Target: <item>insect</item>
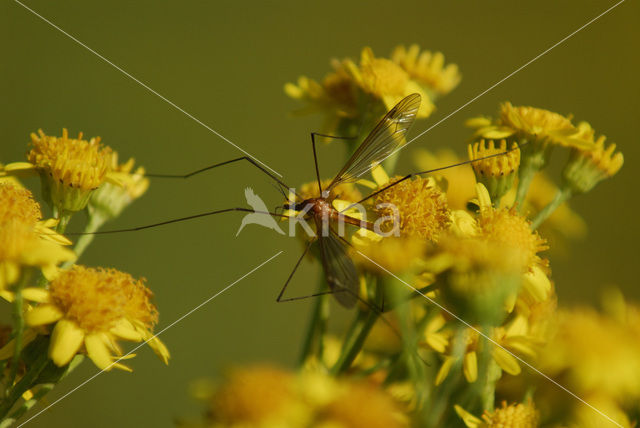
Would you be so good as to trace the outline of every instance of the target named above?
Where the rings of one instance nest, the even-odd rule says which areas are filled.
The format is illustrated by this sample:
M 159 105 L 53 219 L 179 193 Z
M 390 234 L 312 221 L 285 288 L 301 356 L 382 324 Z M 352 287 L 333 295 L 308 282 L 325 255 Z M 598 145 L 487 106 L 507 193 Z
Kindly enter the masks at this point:
M 347 251 L 348 242 L 334 230 L 332 223 L 341 222 L 374 231 L 374 225 L 370 222 L 346 215 L 345 211 L 412 177 L 433 172 L 444 168 L 416 172 L 409 174 L 374 192 L 357 202 L 339 211 L 332 205 L 336 196 L 331 193 L 338 185 L 357 181 L 359 177 L 391 155 L 400 148 L 408 131 L 414 122 L 422 97 L 416 93 L 405 97 L 389 110 L 362 142 L 326 188 L 322 190 L 316 150 L 316 137 L 342 138 L 311 132 L 311 137 L 319 196 L 305 199 L 293 191 L 300 202 L 290 201 L 284 204 L 283 209 L 304 212 L 304 219 L 315 225 L 316 230 L 315 237 L 308 242 L 277 297 L 278 302 L 290 301 L 327 294 L 332 294 L 341 305 L 347 308 L 353 307 L 360 298 L 358 294 L 359 279 L 356 268 Z M 319 253 L 329 291 L 300 297 L 284 298 L 285 291 L 301 262 L 316 241 L 319 246 Z M 287 218 L 292 216 L 268 211 L 258 211 L 241 207 L 222 209 L 132 228 L 94 232 L 96 234 L 105 234 L 141 230 L 183 221 L 230 212 L 244 212 L 267 215 L 279 218 Z M 150 177 L 161 178 L 187 178 L 212 169 L 244 160 L 253 165 L 269 177 L 282 188 L 291 190 L 292 188 L 247 155 L 209 166 L 183 175 L 163 174 L 146 174 Z M 465 161 L 445 168 L 456 167 L 473 161 Z M 509 151 L 486 157 L 502 155 Z

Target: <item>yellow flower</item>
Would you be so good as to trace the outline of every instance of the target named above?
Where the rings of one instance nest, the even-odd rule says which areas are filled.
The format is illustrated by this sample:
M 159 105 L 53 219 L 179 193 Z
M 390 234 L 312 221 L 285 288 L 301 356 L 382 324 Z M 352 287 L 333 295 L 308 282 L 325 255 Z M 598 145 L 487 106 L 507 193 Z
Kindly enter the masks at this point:
M 536 231 L 531 230 L 529 221 L 518 213 L 514 208 L 493 208 L 488 192 L 482 184 L 477 185 L 480 209 L 477 222 L 480 238 L 493 243 L 513 248 L 512 254 L 522 257 L 517 262 L 523 269 L 523 285 L 526 291 L 543 300 L 548 295 L 550 288 L 550 283 L 545 273 L 548 264 L 546 260 L 541 259 L 538 253 L 548 249 L 546 242 Z
M 526 267 L 522 264 L 524 257 L 518 248 L 500 243 L 487 241 L 478 237 L 461 237 L 453 235 L 447 235 L 442 238 L 432 252 L 426 256 L 425 268 L 437 275 L 442 282 L 438 289 L 446 307 L 471 323 L 500 323 L 515 302 L 509 303 L 509 298 L 516 295 L 520 286 L 522 273 Z
M 516 143 L 513 143 L 509 152 L 507 152 L 507 143 L 505 139 L 501 140 L 499 147 L 495 147 L 494 140 L 490 140 L 486 146 L 485 139 L 468 146 L 469 159 L 473 161 L 472 166 L 476 174 L 477 180 L 485 185 L 489 191 L 492 200 L 497 201 L 508 191 L 512 188 L 520 162 L 520 151 Z
M 388 237 L 381 239 L 371 239 L 370 235 L 361 236 L 357 233 L 352 236 L 352 243 L 355 249 L 364 254 L 367 258 L 361 256 L 354 255 L 353 260 L 363 268 L 380 275 L 388 275 L 387 271 L 398 273 L 408 271 L 419 266 L 421 259 L 425 252 L 427 243 L 423 240 L 413 236 L 403 237 Z M 372 263 L 369 259 L 373 260 L 376 263 Z
M 121 185 L 116 185 L 109 182 L 104 182 L 92 195 L 89 204 L 89 209 L 92 216 L 99 215 L 105 220 L 112 219 L 119 216 L 123 210 L 135 200 L 142 196 L 149 187 L 149 179 L 145 177 L 145 171 L 143 167 L 138 167 L 133 173 L 134 161 L 133 157 L 123 164 L 118 164 L 118 157 L 117 152 L 113 152 L 111 158 L 110 175 L 118 181 Z
M 244 367 L 237 367 L 228 372 L 217 388 L 213 387 L 208 383 L 198 389 L 197 396 L 207 402 L 208 409 L 201 424 L 192 426 L 235 427 L 314 427 L 318 428 L 341 427 L 380 427 L 391 428 L 408 426 L 407 418 L 399 405 L 390 395 L 373 383 L 333 378 L 327 375 L 326 371 L 316 368 L 306 368 L 298 373 L 293 373 L 268 364 L 255 364 Z
M 555 335 L 541 354 L 539 366 L 544 372 L 552 376 L 562 375 L 566 386 L 580 396 L 595 394 L 609 397 L 620 403 L 637 402 L 640 398 L 640 332 L 638 326 L 639 318 L 633 317 L 633 313 L 639 311 L 637 306 L 624 304 L 619 314 L 604 315 L 591 308 L 581 307 L 559 310 Z
M 453 210 L 457 210 L 466 209 L 467 202 L 476 195 L 475 190 L 476 179 L 472 167 L 467 164 L 434 172 L 434 177 L 441 177 L 445 179 L 447 184 L 446 194 L 449 207 Z M 446 149 L 433 153 L 421 149 L 415 151 L 413 155 L 415 164 L 421 171 L 425 171 L 445 167 L 456 164 L 462 161 L 452 150 Z
M 52 230 L 51 227 L 57 225 L 58 221 L 54 219 L 42 220 L 42 215 L 40 209 L 40 205 L 35 201 L 31 192 L 15 183 L 9 182 L 0 182 L 0 225 L 14 220 L 34 229 L 34 232 L 44 239 L 64 245 L 69 245 L 72 243 L 68 239 Z
M 228 373 L 224 382 L 211 398 L 209 412 L 210 422 L 224 426 L 235 426 L 239 425 L 252 426 L 304 426 L 310 415 L 306 405 L 297 392 L 294 385 L 295 377 L 290 373 L 278 368 L 266 365 L 256 365 L 247 367 L 233 369 Z
M 535 428 L 539 426 L 539 413 L 531 401 L 524 403 L 520 403 L 508 405 L 503 401 L 501 407 L 497 408 L 493 412 L 485 411 L 481 420 L 465 410 L 460 405 L 455 405 L 454 409 L 464 422 L 467 427 L 472 428 Z
M 18 219 L 11 219 L 0 224 L 0 291 L 17 282 L 21 277 L 23 268 L 30 267 L 40 268 L 48 278 L 55 271 L 57 264 L 72 260 L 76 257 L 73 252 L 52 241 L 42 239 L 35 229 L 35 225 L 29 225 Z
M 567 426 L 569 428 L 611 428 L 617 426 L 608 419 L 611 418 L 616 422 L 618 427 L 627 428 L 634 428 L 637 426 L 636 421 L 632 423 L 629 417 L 625 413 L 623 409 L 611 399 L 603 394 L 602 395 L 588 396 L 583 398 L 588 402 L 606 415 L 606 418 L 589 407 L 581 404 L 575 406 Z
M 491 360 L 503 371 L 515 377 L 521 373 L 520 363 L 514 355 L 532 358 L 536 356 L 541 344 L 539 339 L 531 335 L 528 322 L 523 316 L 518 316 L 505 325 L 493 328 L 489 336 L 492 340 L 487 342 L 491 349 Z M 483 340 L 476 329 L 464 328 L 465 348 L 462 363 L 463 373 L 467 381 L 471 383 L 477 381 L 478 371 L 478 352 Z M 448 329 L 443 329 L 440 333 L 449 335 L 445 351 L 439 351 L 444 357 L 443 362 L 436 376 L 435 384 L 439 385 L 445 380 L 454 364 L 460 358 L 451 354 L 453 346 L 453 332 Z
M 565 116 L 543 109 L 526 106 L 513 106 L 509 101 L 500 105 L 499 117 L 496 121 L 482 117 L 470 119 L 466 125 L 476 129 L 475 136 L 488 139 L 501 139 L 513 137 L 521 144 L 526 141 L 543 145 L 557 145 L 567 147 L 589 147 L 588 143 L 576 137 L 582 134 L 580 130 L 573 125 L 570 117 Z
M 624 162 L 623 154 L 619 152 L 615 152 L 616 144 L 611 144 L 605 148 L 605 143 L 606 137 L 602 135 L 594 141 L 592 129 L 588 123 L 584 122 L 578 126 L 586 133 L 592 137 L 586 141 L 591 144 L 586 148 L 577 147 L 572 149 L 569 160 L 563 172 L 563 177 L 566 183 L 570 186 L 571 190 L 580 193 L 585 193 L 589 191 L 597 184 L 601 181 L 614 175 L 620 170 Z
M 376 213 L 382 217 L 388 218 L 382 225 L 384 230 L 393 230 L 393 227 L 398 227 L 401 234 L 405 236 L 437 241 L 439 237 L 450 225 L 451 219 L 446 197 L 437 185 L 434 179 L 418 177 L 406 180 L 376 195 L 373 202 Z M 380 165 L 374 171 L 374 178 L 379 187 L 382 188 L 396 181 L 399 177 L 390 180 Z M 399 224 L 395 224 L 396 213 L 399 217 Z
M 536 231 L 532 231 L 529 226 L 529 221 L 524 217 L 520 215 L 513 209 L 496 209 L 491 206 L 491 202 L 488 196 L 486 188 L 479 184 L 478 189 L 480 208 L 478 222 L 481 237 L 489 242 L 493 242 L 516 247 L 522 257 L 520 264 L 529 268 L 546 265 L 537 254 L 547 249 L 546 241 L 540 237 Z
M 366 47 L 362 50 L 359 65 L 348 59 L 343 62 L 345 68 L 357 86 L 364 92 L 382 101 L 388 111 L 392 108 L 403 98 L 413 93 L 419 93 L 423 98 L 416 117 L 421 118 L 428 117 L 434 109 L 431 99 L 417 82 L 410 79 L 408 74 L 399 65 L 388 59 L 375 57 L 371 48 Z
M 144 284 L 144 279 L 136 280 L 128 274 L 114 269 L 91 268 L 75 265 L 71 269 L 61 272 L 50 284 L 48 290 L 40 289 L 32 294 L 30 289 L 26 289 L 24 297 L 40 304 L 25 314 L 26 323 L 31 326 L 54 324 L 49 351 L 49 355 L 56 365 L 61 366 L 68 364 L 76 353 L 83 350 L 100 369 L 107 370 L 113 367 L 130 370 L 127 366 L 120 363 L 112 364 L 123 353 L 116 340 L 121 339 L 138 342 L 147 341 L 157 355 L 167 364 L 170 354 L 165 346 L 152 332 L 158 316 L 156 308 L 151 302 L 152 293 Z
M 352 382 L 347 384 L 323 410 L 321 426 L 348 427 L 386 428 L 407 427 L 408 422 L 399 405 L 391 398 L 389 394 L 385 393 L 373 384 Z
M 67 129 L 63 129 L 62 137 L 48 136 L 41 130 L 31 134 L 32 147 L 27 156 L 28 162 L 19 162 L 6 165 L 2 174 L 23 174 L 27 172 L 36 172 L 40 175 L 43 187 L 43 194 L 46 200 L 59 211 L 76 212 L 85 207 L 92 192 L 107 180 L 114 180 L 110 175 L 111 149 L 100 144 L 100 137 L 93 138 L 88 141 L 83 139 L 81 132 L 77 139 L 69 138 Z
M 0 183 L 0 223 L 4 223 L 10 220 L 18 220 L 25 224 L 34 225 L 42 219 L 40 205 L 34 199 L 30 191 L 26 189 L 10 183 Z
M 440 52 L 433 52 L 426 50 L 420 53 L 420 48 L 416 43 L 406 48 L 402 45 L 396 47 L 391 55 L 392 61 L 398 64 L 415 80 L 431 93 L 436 93 L 440 95 L 445 95 L 450 92 L 459 84 L 461 77 L 457 65 L 453 64 L 444 65 L 444 55 Z
M 335 70 L 328 74 L 320 83 L 305 76 L 299 77 L 297 83 L 286 83 L 284 87 L 285 93 L 292 98 L 305 102 L 306 106 L 294 113 L 301 114 L 320 112 L 325 114 L 325 122 L 321 129 L 326 133 L 334 133 L 340 120 L 347 118 L 353 119 L 358 116 L 357 105 L 357 88 L 341 62 L 334 59 L 332 63 Z

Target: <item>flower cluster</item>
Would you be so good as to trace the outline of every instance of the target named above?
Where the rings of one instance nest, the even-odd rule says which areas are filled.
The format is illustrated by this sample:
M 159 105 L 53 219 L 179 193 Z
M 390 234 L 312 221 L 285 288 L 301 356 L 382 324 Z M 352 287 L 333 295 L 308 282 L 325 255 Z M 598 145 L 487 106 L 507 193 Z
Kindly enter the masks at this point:
M 461 78 L 457 66 L 453 64 L 444 65 L 444 55 L 439 52 L 421 51 L 418 45 L 396 47 L 389 58 L 375 56 L 372 49 L 366 46 L 362 51 L 358 62 L 348 59 L 330 61 L 333 69 L 321 82 L 305 76 L 299 77 L 296 83 L 287 83 L 284 88 L 286 93 L 292 98 L 302 101 L 306 105 L 297 113 L 306 113 L 321 112 L 325 118 L 324 132 L 331 135 L 354 136 L 361 130 L 370 129 L 377 119 L 404 97 L 413 93 L 419 93 L 422 97 L 422 103 L 418 112 L 418 118 L 426 118 L 434 111 L 436 98 L 450 92 L 457 86 Z
M 193 385 L 193 395 L 207 404 L 208 410 L 201 421 L 193 423 L 183 422 L 178 424 L 183 427 L 236 426 L 265 427 L 346 427 L 397 428 L 408 427 L 408 420 L 398 400 L 370 380 L 357 380 L 336 379 L 320 371 L 308 368 L 298 373 L 294 373 L 271 365 L 253 365 L 232 369 L 221 384 L 216 387 L 207 380 L 202 380 Z
M 87 355 L 102 371 L 116 368 L 131 371 L 120 359 L 134 357 L 126 353 L 118 341 L 147 342 L 165 364 L 169 361 L 169 350 L 154 334 L 153 329 L 158 320 L 158 313 L 144 279 L 135 279 L 130 275 L 112 268 L 94 268 L 75 264 L 103 222 L 119 216 L 122 210 L 145 192 L 148 182 L 141 168 L 132 173 L 133 159 L 120 166 L 116 153 L 101 143 L 99 138 L 84 140 L 81 132 L 77 138 L 70 138 L 65 128 L 61 137 L 49 136 L 42 131 L 31 135 L 32 148 L 27 155 L 28 162 L 14 162 L 0 167 L 0 295 L 13 309 L 13 326 L 5 328 L 0 350 L 2 394 L 0 401 L 0 417 L 5 425 L 16 420 L 32 407 Z M 35 173 L 41 177 L 42 200 L 52 208 L 54 218 L 44 220 L 40 204 L 19 179 Z M 85 231 L 71 249 L 72 242 L 63 235 L 74 213 L 85 210 L 88 219 Z
M 382 232 L 397 230 L 396 235 L 383 234 L 362 222 L 343 238 L 350 257 L 358 269 L 360 285 L 354 320 L 339 337 L 328 333 L 329 297 L 319 288 L 299 368 L 296 374 L 271 368 L 248 367 L 239 370 L 205 396 L 209 407 L 202 422 L 205 426 L 311 426 L 352 427 L 367 426 L 474 427 L 603 426 L 612 421 L 629 428 L 639 413 L 640 311 L 616 293 L 610 294 L 603 313 L 587 308 L 567 309 L 559 305 L 549 259 L 557 244 L 584 235 L 585 223 L 567 204 L 571 196 L 588 191 L 620 170 L 624 158 L 585 122 L 574 124 L 571 117 L 534 107 L 514 106 L 508 102 L 500 105 L 498 118 L 477 117 L 466 123 L 475 130 L 466 162 L 451 152 L 431 153 L 418 150 L 413 157 L 420 171 L 436 170 L 432 175 L 394 176 L 395 162 L 374 166 L 371 179 L 362 178 L 331 196 L 334 207 L 358 218 L 382 220 Z M 320 83 L 305 77 L 284 87 L 289 96 L 305 101 L 309 110 L 325 114 L 328 132 L 344 136 L 358 120 L 367 124 L 409 92 L 419 92 L 425 101 L 417 117 L 425 117 L 433 110 L 436 97 L 450 92 L 461 80 L 456 65 L 445 65 L 443 54 L 399 46 L 389 58 L 376 58 L 368 47 L 363 50 L 360 61 L 333 61 L 334 71 Z M 554 151 L 566 150 L 568 160 L 556 186 L 544 169 Z M 357 379 L 368 381 L 367 400 L 358 401 L 361 394 L 349 384 Z M 318 197 L 316 183 L 304 185 L 304 197 Z M 364 200 L 366 213 L 349 210 L 351 203 Z M 563 387 L 585 399 L 593 408 L 578 402 Z M 308 384 L 310 367 L 322 382 Z M 370 116 L 372 101 L 381 107 Z M 540 377 L 540 371 L 555 382 Z

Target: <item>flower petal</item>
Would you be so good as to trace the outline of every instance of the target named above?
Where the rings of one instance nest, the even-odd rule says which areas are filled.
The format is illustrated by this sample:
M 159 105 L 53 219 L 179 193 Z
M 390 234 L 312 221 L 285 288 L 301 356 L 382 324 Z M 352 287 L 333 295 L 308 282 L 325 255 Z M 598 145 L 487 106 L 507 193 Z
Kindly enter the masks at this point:
M 35 287 L 27 287 L 22 290 L 22 296 L 26 299 L 34 302 L 43 303 L 48 303 L 50 300 L 50 295 L 49 291 L 43 288 Z
M 84 342 L 87 354 L 97 367 L 103 370 L 108 371 L 114 366 L 112 356 L 108 346 L 105 342 L 105 333 L 93 333 L 85 336 Z
M 63 312 L 56 306 L 52 304 L 44 304 L 36 307 L 29 311 L 25 313 L 25 320 L 28 325 L 32 326 L 36 326 L 54 323 L 59 320 L 64 316 Z
M 476 354 L 473 350 L 472 352 L 465 353 L 463 363 L 463 372 L 465 377 L 469 383 L 473 383 L 477 378 L 478 373 L 477 362 L 477 358 Z
M 125 340 L 139 342 L 143 340 L 143 337 L 129 321 L 123 318 L 118 320 L 114 326 L 110 330 L 111 333 Z
M 378 186 L 382 186 L 388 183 L 389 181 L 389 176 L 381 165 L 378 165 L 372 169 L 371 172 L 372 176 L 374 180 Z
M 61 319 L 56 324 L 51 336 L 51 340 L 49 350 L 49 356 L 57 366 L 62 366 L 68 364 L 80 348 L 83 342 L 85 335 L 84 331 L 73 321 L 65 319 Z
M 451 356 L 447 356 L 443 362 L 438 372 L 435 380 L 435 384 L 436 386 L 441 384 L 446 378 L 453 365 L 455 358 Z
M 503 348 L 495 347 L 492 353 L 493 358 L 500 367 L 507 373 L 513 375 L 517 375 L 522 371 L 516 358 L 505 350 Z

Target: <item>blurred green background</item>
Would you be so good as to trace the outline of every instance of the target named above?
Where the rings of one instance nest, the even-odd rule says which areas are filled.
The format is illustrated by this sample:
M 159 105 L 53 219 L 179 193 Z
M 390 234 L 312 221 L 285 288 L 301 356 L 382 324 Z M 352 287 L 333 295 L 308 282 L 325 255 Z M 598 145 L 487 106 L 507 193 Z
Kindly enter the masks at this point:
M 320 117 L 290 118 L 287 113 L 300 105 L 283 94 L 283 84 L 303 74 L 320 79 L 329 69 L 329 58 L 358 57 L 362 46 L 371 46 L 377 55 L 388 55 L 397 43 L 418 43 L 424 48 L 443 51 L 448 61 L 459 64 L 463 77 L 460 87 L 439 102 L 434 116 L 414 126 L 413 136 L 504 77 L 614 4 L 609 1 L 457 2 L 275 2 L 59 1 L 29 0 L 27 5 L 282 174 L 293 185 L 313 179 L 309 132 L 320 128 Z M 279 251 L 284 253 L 164 333 L 162 337 L 174 355 L 167 368 L 145 347 L 131 363 L 135 373 L 110 372 L 95 379 L 28 424 L 35 427 L 74 426 L 112 427 L 171 426 L 176 418 L 195 415 L 200 409 L 187 395 L 189 381 L 218 373 L 221 368 L 237 362 L 264 360 L 294 363 L 311 301 L 276 305 L 275 297 L 301 250 L 297 241 L 251 225 L 235 238 L 241 215 L 230 214 L 147 231 L 99 237 L 86 255 L 84 264 L 110 266 L 147 278 L 161 312 L 159 330 Z M 628 296 L 639 297 L 636 267 L 640 226 L 637 220 L 638 113 L 640 104 L 638 2 L 628 0 L 413 143 L 414 148 L 452 147 L 463 156 L 470 132 L 462 126 L 465 119 L 478 114 L 494 114 L 500 101 L 546 108 L 590 121 L 596 130 L 618 143 L 627 160 L 620 174 L 571 204 L 589 224 L 589 237 L 571 246 L 569 256 L 550 260 L 562 304 L 596 300 L 600 286 L 617 283 Z M 11 0 L 0 3 L 1 125 L 0 162 L 22 160 L 30 132 L 40 129 L 59 136 L 62 127 L 100 137 L 125 159 L 132 156 L 151 173 L 180 173 L 240 155 L 240 152 Z M 248 165 L 237 165 L 183 181 L 154 181 L 147 195 L 109 227 L 134 226 L 223 207 L 245 206 L 243 189 L 251 185 L 273 208 L 281 199 L 265 178 Z M 91 363 L 84 363 L 48 399 L 55 400 L 98 371 Z M 314 289 L 317 266 L 309 265 L 300 269 L 290 291 L 298 296 Z M 322 170 L 327 176 L 338 169 L 343 152 L 337 144 L 322 147 Z M 412 171 L 410 148 L 403 153 L 399 171 Z

